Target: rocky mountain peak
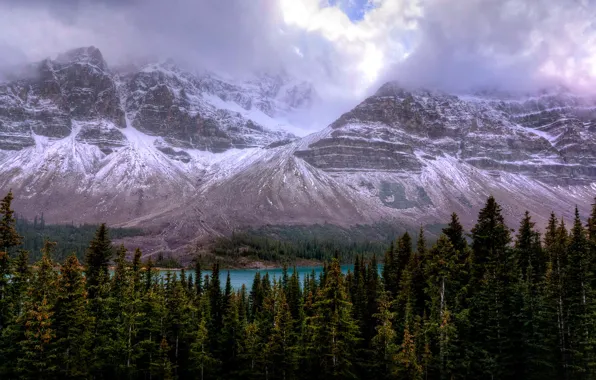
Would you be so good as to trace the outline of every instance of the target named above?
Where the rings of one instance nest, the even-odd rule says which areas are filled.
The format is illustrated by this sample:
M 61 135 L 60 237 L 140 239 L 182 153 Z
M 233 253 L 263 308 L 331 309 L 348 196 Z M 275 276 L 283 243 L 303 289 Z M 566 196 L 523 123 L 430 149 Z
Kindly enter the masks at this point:
M 567 91 L 542 93 L 526 96 L 495 98 L 486 94 L 482 96 L 462 96 L 421 89 L 409 90 L 393 81 L 385 84 L 373 95 L 332 123 L 325 137 L 311 144 L 308 150 L 296 152 L 313 165 L 328 170 L 356 169 L 402 171 L 420 170 L 425 164 L 425 157 L 451 156 L 484 170 L 505 171 L 538 177 L 545 181 L 586 183 L 596 178 L 596 103 L 593 98 L 572 94 Z
M 93 46 L 86 47 L 76 48 L 60 54 L 59 54 L 55 61 L 62 64 L 71 64 L 75 63 L 80 64 L 87 64 L 95 66 L 103 71 L 108 70 L 108 66 L 102 55 L 101 51 L 97 48 Z

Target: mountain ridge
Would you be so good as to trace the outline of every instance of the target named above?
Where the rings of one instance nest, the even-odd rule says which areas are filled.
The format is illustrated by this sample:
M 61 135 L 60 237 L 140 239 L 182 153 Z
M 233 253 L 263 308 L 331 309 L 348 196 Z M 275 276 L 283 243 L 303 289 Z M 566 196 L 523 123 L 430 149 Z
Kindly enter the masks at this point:
M 335 224 L 341 226 L 387 222 L 410 227 L 443 222 L 451 211 L 459 212 L 465 224 L 472 219 L 485 198 L 491 193 L 503 202 L 506 216 L 515 223 L 525 208 L 533 212 L 540 225 L 552 211 L 561 213 L 577 204 L 585 214 L 596 193 L 596 98 L 561 91 L 520 98 L 498 98 L 485 94 L 459 96 L 430 90 L 407 90 L 392 81 L 385 84 L 378 91 L 319 132 L 300 138 L 282 130 L 285 115 L 311 105 L 317 96 L 310 84 L 281 77 L 261 75 L 262 83 L 229 83 L 210 74 L 199 76 L 182 70 L 171 63 L 148 63 L 134 70 L 111 72 L 97 48 L 81 48 L 36 65 L 39 77 L 0 83 L 0 190 L 16 192 L 15 206 L 29 218 L 43 211 L 48 221 L 107 222 L 120 226 L 141 227 L 153 233 L 143 243 L 160 250 L 184 250 L 190 243 L 243 228 L 273 225 Z

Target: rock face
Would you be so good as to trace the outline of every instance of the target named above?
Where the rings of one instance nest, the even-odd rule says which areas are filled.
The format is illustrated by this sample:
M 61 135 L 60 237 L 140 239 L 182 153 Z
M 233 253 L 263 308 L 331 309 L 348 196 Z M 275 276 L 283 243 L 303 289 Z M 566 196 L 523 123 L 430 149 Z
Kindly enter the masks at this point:
M 423 163 L 422 157 L 451 156 L 482 170 L 523 174 L 546 182 L 560 184 L 565 183 L 588 184 L 596 180 L 596 98 L 579 97 L 566 93 L 546 93 L 536 97 L 511 99 L 497 99 L 489 97 L 457 96 L 421 90 L 408 92 L 394 83 L 387 83 L 374 95 L 340 118 L 330 126 L 328 135 L 296 154 L 315 166 L 327 171 L 364 170 L 375 170 L 399 172 L 419 172 Z
M 282 95 L 281 87 L 251 92 L 223 81 L 209 74 L 195 75 L 183 71 L 170 62 L 146 65 L 136 71 L 115 74 L 111 72 L 100 51 L 93 46 L 73 50 L 31 66 L 25 73 L 12 82 L 0 84 L 0 150 L 18 150 L 35 145 L 35 135 L 58 139 L 65 138 L 73 133 L 73 123 L 83 123 L 82 128 L 76 129 L 78 141 L 97 146 L 106 154 L 123 145 L 125 138 L 118 130 L 127 126 L 127 116 L 132 126 L 148 135 L 162 137 L 161 144 L 215 152 L 222 152 L 229 149 L 262 146 L 281 140 L 294 139 L 293 135 L 278 129 L 270 130 L 274 115 L 307 104 L 308 91 L 290 98 L 286 104 L 276 98 Z M 267 109 L 267 115 L 254 115 L 250 111 L 254 101 L 258 108 Z M 274 105 L 279 103 L 285 105 L 278 110 Z M 227 97 L 238 102 L 227 103 Z
M 35 145 L 34 135 L 58 139 L 70 136 L 73 119 L 84 121 L 104 119 L 119 127 L 125 127 L 124 113 L 121 108 L 116 86 L 107 70 L 107 66 L 99 50 L 93 47 L 77 49 L 61 55 L 55 61 L 46 60 L 32 66 L 25 77 L 18 80 L 0 85 L 0 148 L 16 150 Z
M 284 131 L 286 115 L 310 107 L 317 98 L 312 86 L 283 74 L 257 74 L 249 80 L 231 81 L 210 73 L 190 73 L 167 61 L 128 69 L 110 70 L 97 48 L 77 49 L 24 69 L 26 75 L 0 85 L 0 193 L 12 188 L 16 195 L 15 207 L 28 218 L 43 212 L 48 222 L 107 222 L 118 225 L 142 227 L 153 233 L 156 250 L 178 249 L 198 238 L 266 224 L 303 224 L 326 223 L 348 226 L 386 222 L 413 227 L 444 222 L 454 210 L 469 227 L 487 196 L 493 194 L 501 203 L 512 227 L 527 208 L 541 225 L 553 210 L 559 215 L 570 211 L 577 205 L 585 216 L 596 194 L 596 99 L 559 90 L 524 96 L 489 93 L 460 96 L 425 90 L 408 90 L 390 82 L 320 132 L 300 139 Z

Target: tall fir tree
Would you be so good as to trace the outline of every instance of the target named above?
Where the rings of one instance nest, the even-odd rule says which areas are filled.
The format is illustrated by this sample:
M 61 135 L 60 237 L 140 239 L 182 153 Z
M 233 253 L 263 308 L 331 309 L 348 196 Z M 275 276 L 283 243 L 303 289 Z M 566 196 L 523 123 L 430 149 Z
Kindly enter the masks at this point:
M 0 252 L 9 252 L 9 249 L 20 245 L 22 241 L 22 237 L 17 232 L 15 227 L 16 223 L 14 211 L 12 208 L 12 202 L 14 198 L 11 190 L 0 202 L 0 213 L 2 216 L 0 219 Z
M 91 340 L 90 331 L 90 319 L 87 313 L 87 306 L 85 282 L 79 261 L 75 256 L 71 254 L 60 268 L 60 273 L 57 283 L 57 298 L 54 308 L 54 324 L 56 332 L 56 350 L 57 358 L 60 364 L 59 370 L 61 378 L 88 378 L 87 364 Z
M 568 303 L 568 320 L 570 364 L 572 369 L 573 377 L 579 379 L 592 377 L 592 367 L 596 364 L 594 354 L 594 317 L 596 313 L 596 307 L 594 290 L 591 286 L 593 279 L 592 269 L 596 258 L 591 257 L 586 232 L 580 218 L 578 209 L 576 207 L 574 222 L 569 239 L 568 252 L 568 263 L 569 267 L 565 284 Z
M 38 268 L 28 290 L 28 296 L 24 306 L 24 312 L 16 322 L 24 326 L 24 335 L 20 341 L 16 342 L 20 350 L 16 368 L 20 376 L 26 378 L 50 378 L 56 375 L 58 368 L 58 363 L 55 351 L 56 337 L 56 329 L 53 309 L 57 294 L 56 289 L 57 274 L 54 269 L 54 263 L 51 256 L 55 243 L 45 240 L 41 259 L 37 264 Z
M 89 247 L 86 254 L 86 272 L 88 295 L 90 299 L 96 298 L 99 292 L 99 288 L 103 286 L 105 281 L 109 279 L 108 267 L 113 255 L 112 246 L 108 234 L 108 230 L 105 224 L 101 224 L 96 233 L 94 238 L 90 243 Z
M 321 378 L 340 378 L 345 379 L 354 377 L 354 364 L 355 356 L 354 349 L 358 342 L 358 326 L 352 317 L 351 306 L 346 290 L 345 279 L 341 271 L 338 259 L 333 259 L 328 268 L 328 272 L 317 294 L 313 309 L 313 316 L 309 318 L 309 325 L 311 339 L 309 347 L 313 354 L 320 359 L 317 372 Z

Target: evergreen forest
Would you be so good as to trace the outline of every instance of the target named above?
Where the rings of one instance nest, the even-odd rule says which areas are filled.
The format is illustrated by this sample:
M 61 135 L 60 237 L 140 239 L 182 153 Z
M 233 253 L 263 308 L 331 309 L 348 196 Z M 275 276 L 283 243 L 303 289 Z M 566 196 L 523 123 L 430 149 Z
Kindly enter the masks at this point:
M 130 254 L 122 247 L 113 247 L 106 225 L 98 226 L 81 261 L 75 254 L 58 261 L 56 243 L 47 238 L 40 247 L 41 257 L 31 267 L 27 242 L 17 231 L 11 192 L 0 203 L 0 379 L 352 379 L 596 379 L 596 203 L 588 220 L 582 220 L 576 208 L 574 220 L 564 221 L 553 214 L 542 235 L 527 212 L 515 232 L 505 224 L 501 206 L 489 196 L 473 228 L 467 233 L 455 213 L 433 245 L 426 242 L 422 228 L 416 237 L 406 232 L 386 249 L 383 257 L 355 254 L 353 270 L 344 275 L 340 269 L 341 251 L 325 262 L 323 273 L 299 278 L 296 271 L 285 267 L 279 279 L 257 273 L 251 286 L 233 289 L 228 274 L 215 262 L 206 276 L 198 260 L 191 269 L 160 276 L 151 259 L 143 262 L 140 250 Z

